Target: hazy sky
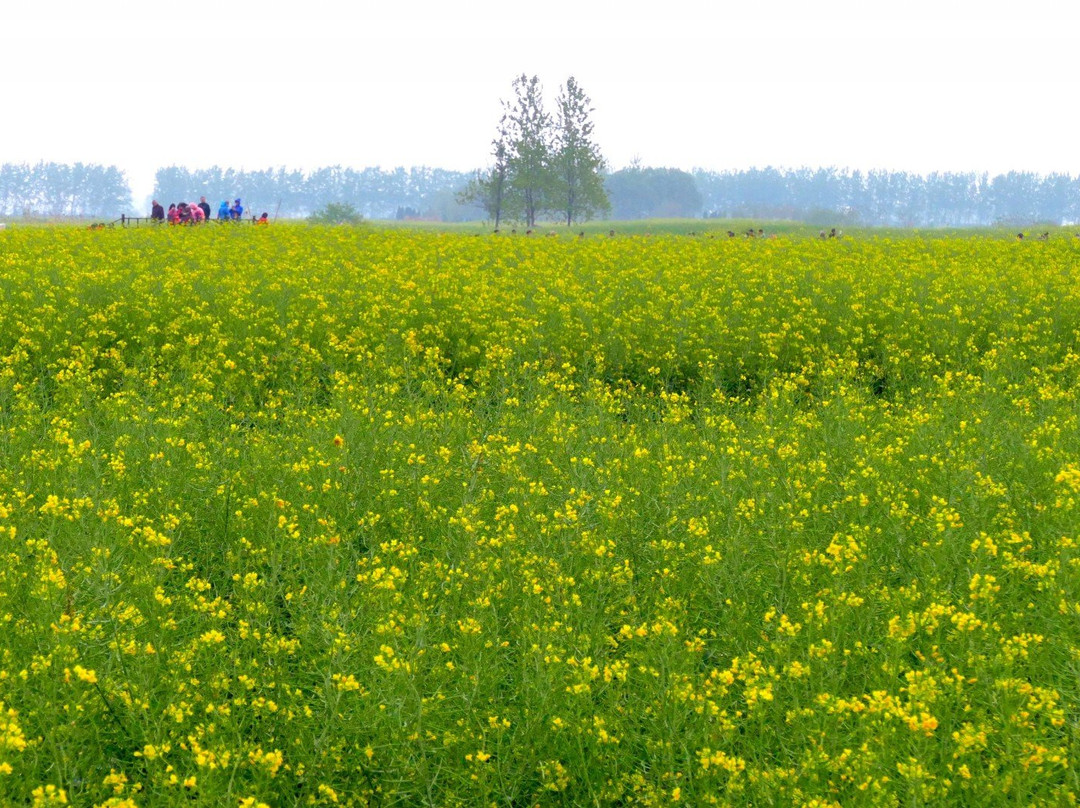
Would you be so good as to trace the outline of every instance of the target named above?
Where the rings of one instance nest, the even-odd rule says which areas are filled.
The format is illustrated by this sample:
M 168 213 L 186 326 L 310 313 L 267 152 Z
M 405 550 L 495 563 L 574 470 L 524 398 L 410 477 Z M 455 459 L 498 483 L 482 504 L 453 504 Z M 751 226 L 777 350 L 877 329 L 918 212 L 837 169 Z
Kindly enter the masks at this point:
M 549 0 L 537 4 L 430 0 L 376 3 L 342 0 L 189 0 L 118 4 L 68 0 L 21 0 L 0 10 L 0 55 L 5 77 L 0 87 L 0 163 L 44 160 L 117 164 L 126 171 L 138 199 L 149 193 L 157 166 L 231 166 L 236 168 L 425 165 L 464 170 L 486 165 L 501 99 L 509 99 L 514 75 L 538 74 L 550 99 L 571 74 L 593 99 L 597 141 L 615 169 L 639 157 L 644 165 L 720 169 L 773 165 L 1003 172 L 1013 169 L 1080 174 L 1075 52 L 1080 12 L 1077 0 L 1030 0 L 1025 3 L 843 0 L 834 3 L 677 0 L 650 3 Z

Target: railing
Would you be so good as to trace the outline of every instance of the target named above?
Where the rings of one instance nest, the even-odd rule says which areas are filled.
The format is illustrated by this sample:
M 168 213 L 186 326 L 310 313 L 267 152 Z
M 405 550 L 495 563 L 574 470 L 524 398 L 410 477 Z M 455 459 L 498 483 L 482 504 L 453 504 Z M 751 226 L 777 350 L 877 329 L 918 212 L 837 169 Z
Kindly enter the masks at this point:
M 118 224 L 123 227 L 133 226 L 140 227 L 145 222 L 149 226 L 165 224 L 167 220 L 157 220 L 150 217 L 135 217 L 123 215 L 119 218 L 107 224 L 112 227 Z M 231 219 L 205 219 L 205 223 L 215 222 L 226 223 L 240 222 L 255 223 L 256 217 L 249 218 L 245 217 L 237 220 Z M 185 222 L 182 224 L 189 224 L 192 222 Z
M 150 217 L 130 217 L 123 214 L 120 218 L 110 223 L 110 227 L 119 224 L 124 227 L 130 226 L 132 222 L 137 227 L 141 226 L 143 222 L 152 223 L 160 222 Z

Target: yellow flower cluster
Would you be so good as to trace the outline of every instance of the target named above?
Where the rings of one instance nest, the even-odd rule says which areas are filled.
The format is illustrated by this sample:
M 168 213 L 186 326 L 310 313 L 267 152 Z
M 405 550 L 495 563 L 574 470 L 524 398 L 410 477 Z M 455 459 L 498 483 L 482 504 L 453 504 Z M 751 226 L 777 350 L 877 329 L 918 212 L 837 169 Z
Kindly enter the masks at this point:
M 754 805 L 1069 804 L 1076 802 L 1080 637 L 1080 251 L 1067 240 L 1030 244 L 986 236 L 752 240 L 678 236 L 555 239 L 285 226 L 276 229 L 130 230 L 9 229 L 0 234 L 0 804 L 48 806 L 486 804 Z

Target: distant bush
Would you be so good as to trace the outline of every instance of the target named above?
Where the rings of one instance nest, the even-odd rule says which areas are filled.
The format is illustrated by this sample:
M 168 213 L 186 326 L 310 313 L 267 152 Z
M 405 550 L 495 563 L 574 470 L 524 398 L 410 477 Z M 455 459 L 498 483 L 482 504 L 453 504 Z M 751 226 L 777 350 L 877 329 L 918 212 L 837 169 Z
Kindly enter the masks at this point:
M 651 218 L 698 217 L 702 214 L 703 199 L 692 175 L 684 171 L 667 168 L 643 168 L 634 166 L 611 173 L 605 180 L 605 189 L 612 208 L 611 217 L 618 220 L 631 220 Z
M 308 217 L 308 221 L 317 224 L 358 224 L 363 221 L 363 217 L 353 205 L 346 203 L 330 202 L 317 210 Z

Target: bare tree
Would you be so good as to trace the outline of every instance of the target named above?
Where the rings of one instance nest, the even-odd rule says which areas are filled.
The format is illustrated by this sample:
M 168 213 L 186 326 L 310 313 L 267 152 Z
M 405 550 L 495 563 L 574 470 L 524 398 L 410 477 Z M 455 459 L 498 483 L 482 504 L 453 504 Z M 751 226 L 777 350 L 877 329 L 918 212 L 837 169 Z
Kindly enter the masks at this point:
M 486 174 L 480 172 L 457 197 L 460 203 L 470 203 L 480 205 L 494 221 L 495 230 L 499 228 L 508 187 L 510 146 L 507 115 L 505 113 L 499 121 L 496 137 L 492 140 L 492 154 L 495 162 Z

